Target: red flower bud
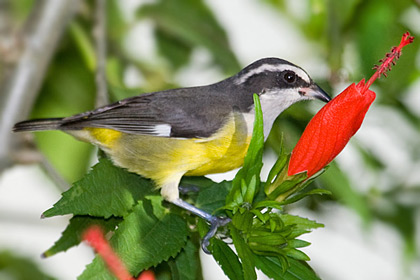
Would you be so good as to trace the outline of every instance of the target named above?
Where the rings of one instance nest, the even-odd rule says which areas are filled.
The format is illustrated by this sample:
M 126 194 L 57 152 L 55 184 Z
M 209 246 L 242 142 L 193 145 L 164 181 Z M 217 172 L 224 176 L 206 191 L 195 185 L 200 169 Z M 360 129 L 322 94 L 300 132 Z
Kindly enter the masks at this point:
M 118 280 L 134 280 L 135 278 L 130 275 L 124 264 L 112 248 L 109 243 L 105 238 L 102 230 L 100 227 L 93 225 L 86 230 L 81 238 L 89 243 L 101 257 L 109 269 Z M 144 270 L 139 276 L 136 280 L 155 280 L 155 276 L 152 270 Z
M 294 149 L 291 156 L 288 169 L 288 175 L 291 176 L 306 171 L 309 178 L 322 169 L 336 157 L 343 149 L 350 139 L 359 129 L 368 110 L 375 98 L 375 93 L 369 89 L 370 85 L 382 74 L 386 77 L 386 73 L 400 56 L 402 48 L 406 45 L 412 43 L 414 38 L 408 32 L 403 35 L 401 42 L 398 47 L 392 48 L 385 58 L 380 61 L 382 65 L 373 67 L 376 71 L 366 84 L 364 79 L 356 85 L 353 83 L 341 93 L 323 107 L 310 121 Z
M 97 226 L 92 226 L 86 230 L 86 231 L 83 235 L 83 239 L 89 243 L 96 251 L 102 258 L 108 267 L 109 270 L 115 275 L 117 279 L 122 280 L 135 280 L 129 273 L 121 260 L 113 250 L 108 242 L 104 237 L 102 230 Z

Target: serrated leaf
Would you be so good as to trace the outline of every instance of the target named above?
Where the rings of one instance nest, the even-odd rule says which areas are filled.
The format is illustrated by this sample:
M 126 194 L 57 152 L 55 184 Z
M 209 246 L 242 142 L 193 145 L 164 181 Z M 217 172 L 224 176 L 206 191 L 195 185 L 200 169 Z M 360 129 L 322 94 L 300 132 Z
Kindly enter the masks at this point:
M 280 261 L 278 258 L 274 257 L 254 255 L 255 262 L 258 269 L 259 269 L 272 279 L 277 280 L 318 280 L 320 279 L 314 272 L 307 264 L 293 259 L 290 259 L 289 258 L 287 268 L 285 263 Z
M 230 223 L 229 227 L 234 246 L 235 246 L 238 255 L 241 261 L 244 278 L 246 280 L 252 280 L 257 279 L 256 273 L 255 270 L 255 266 L 253 256 L 254 255 L 249 247 L 243 239 L 238 230 L 231 224 Z
M 151 196 L 147 200 L 141 201 L 134 207 L 132 212 L 125 217 L 124 221 L 119 224 L 118 228 L 110 240 L 111 245 L 124 263 L 131 274 L 135 275 L 148 268 L 177 255 L 185 245 L 187 240 L 188 232 L 186 221 L 179 216 L 171 213 L 161 205 L 162 199 L 160 196 Z M 96 257 L 94 261 L 88 266 L 79 279 L 109 279 L 109 273 L 102 262 Z
M 123 216 L 127 214 L 139 199 L 152 192 L 153 188 L 151 181 L 117 167 L 107 158 L 101 158 L 99 161 L 85 177 L 73 184 L 72 188 L 62 194 L 62 198 L 51 208 L 43 213 L 43 217 L 50 217 L 60 215 L 70 214 L 77 215 L 87 215 L 108 218 L 112 216 Z
M 244 278 L 241 264 L 238 257 L 228 245 L 222 241 L 217 239 L 212 239 L 212 252 L 213 256 L 216 261 L 220 266 L 226 275 L 232 280 L 243 280 Z
M 93 225 L 98 225 L 106 232 L 114 230 L 117 225 L 121 222 L 121 219 L 113 217 L 106 219 L 98 218 L 87 216 L 75 216 L 71 218 L 69 223 L 67 227 L 63 232 L 59 240 L 57 240 L 53 246 L 43 253 L 43 256 L 49 257 L 59 252 L 65 251 L 74 246 L 78 245 L 81 241 L 81 236 L 87 228 Z
M 203 278 L 201 274 L 201 268 L 199 256 L 199 252 L 200 248 L 193 243 L 191 239 L 189 239 L 186 245 L 181 252 L 177 255 L 175 259 L 170 261 L 169 264 L 171 268 L 172 275 L 172 280 L 197 280 Z

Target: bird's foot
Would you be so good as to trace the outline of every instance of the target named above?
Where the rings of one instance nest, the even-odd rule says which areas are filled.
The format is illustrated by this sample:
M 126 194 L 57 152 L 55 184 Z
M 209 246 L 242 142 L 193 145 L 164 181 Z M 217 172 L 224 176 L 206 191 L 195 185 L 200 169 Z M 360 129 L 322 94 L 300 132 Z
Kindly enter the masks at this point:
M 178 198 L 177 200 L 171 201 L 174 204 L 186 210 L 187 210 L 201 218 L 205 220 L 211 225 L 209 230 L 203 239 L 201 243 L 202 248 L 205 253 L 210 254 L 210 252 L 207 248 L 210 242 L 210 240 L 216 233 L 219 227 L 224 226 L 232 220 L 230 218 L 221 216 L 215 216 L 208 213 Z
M 201 243 L 202 250 L 207 254 L 211 254 L 209 250 L 208 249 L 209 243 L 210 245 L 210 240 L 216 233 L 218 228 L 227 224 L 231 221 L 231 219 L 227 217 L 221 216 L 211 216 L 211 218 L 206 221 L 210 223 L 210 228 L 206 235 L 204 237 Z

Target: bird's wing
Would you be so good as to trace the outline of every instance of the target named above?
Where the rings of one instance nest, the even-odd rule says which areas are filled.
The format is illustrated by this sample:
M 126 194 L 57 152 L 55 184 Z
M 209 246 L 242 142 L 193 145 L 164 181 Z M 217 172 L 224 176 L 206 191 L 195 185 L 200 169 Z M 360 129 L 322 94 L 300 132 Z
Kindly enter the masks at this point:
M 107 128 L 131 134 L 149 135 L 165 137 L 198 138 L 205 138 L 210 136 L 219 129 L 232 111 L 228 104 L 216 104 L 215 100 L 210 97 L 211 93 L 200 91 L 201 94 L 194 94 L 194 88 L 187 88 L 153 93 L 141 95 L 125 99 L 120 101 L 88 112 L 76 115 L 63 119 L 60 127 L 63 129 L 82 129 L 88 127 Z

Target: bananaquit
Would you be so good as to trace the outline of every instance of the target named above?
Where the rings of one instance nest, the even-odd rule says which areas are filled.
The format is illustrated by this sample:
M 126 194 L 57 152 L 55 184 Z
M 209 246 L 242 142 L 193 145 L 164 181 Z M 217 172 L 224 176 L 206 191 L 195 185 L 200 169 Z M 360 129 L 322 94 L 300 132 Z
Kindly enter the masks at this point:
M 327 102 L 331 99 L 310 77 L 303 69 L 285 60 L 274 58 L 265 58 L 252 63 L 237 74 L 222 81 L 211 85 L 176 89 L 143 94 L 133 97 L 87 112 L 68 117 L 30 120 L 17 123 L 14 127 L 14 131 L 62 130 L 80 140 L 92 143 L 104 151 L 116 165 L 154 181 L 164 199 L 195 214 L 210 223 L 210 230 L 203 240 L 202 246 L 205 251 L 209 240 L 215 233 L 218 227 L 230 221 L 226 218 L 213 216 L 187 203 L 179 198 L 179 183 L 182 176 L 200 176 L 208 174 L 224 172 L 240 167 L 243 163 L 252 135 L 254 115 L 253 93 L 259 94 L 264 124 L 264 134 L 266 139 L 277 116 L 291 105 L 299 101 L 317 99 Z

